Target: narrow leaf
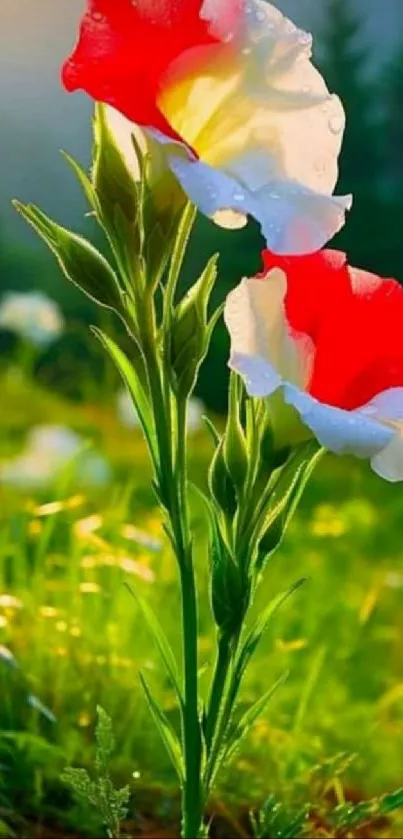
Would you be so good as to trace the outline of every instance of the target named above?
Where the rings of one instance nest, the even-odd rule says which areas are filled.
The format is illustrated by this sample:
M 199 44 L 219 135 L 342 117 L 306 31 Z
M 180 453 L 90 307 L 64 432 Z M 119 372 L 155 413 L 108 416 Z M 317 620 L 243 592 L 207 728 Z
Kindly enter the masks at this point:
M 90 205 L 97 214 L 99 213 L 99 206 L 95 190 L 89 176 L 83 167 L 71 156 L 66 151 L 61 151 L 62 155 L 72 169 L 78 180 Z
M 184 775 L 183 762 L 180 744 L 177 735 L 160 706 L 153 697 L 145 679 L 140 672 L 140 678 L 147 702 L 168 754 L 177 773 L 180 783 L 183 783 Z
M 155 467 L 157 460 L 155 446 L 153 421 L 150 410 L 146 394 L 140 380 L 127 356 L 115 342 L 101 330 L 96 327 L 92 327 L 92 331 L 105 348 L 115 365 L 128 389 L 131 396 L 147 441 L 153 461 Z M 142 359 L 139 357 L 138 362 L 143 364 Z
M 286 671 L 266 693 L 252 704 L 237 723 L 233 732 L 228 734 L 228 738 L 225 750 L 225 761 L 230 760 L 241 741 L 250 730 L 253 725 L 266 708 L 268 704 L 279 688 L 284 684 L 288 677 L 288 673 Z
M 157 648 L 172 683 L 178 696 L 180 704 L 183 705 L 183 700 L 182 691 L 180 686 L 179 675 L 177 664 L 172 648 L 156 616 L 151 608 L 144 598 L 131 586 L 127 585 L 128 589 L 134 598 Z
M 217 448 L 221 441 L 221 436 L 213 423 L 209 417 L 203 414 L 202 419 L 205 425 L 210 434 L 212 439 L 215 446 Z
M 277 611 L 291 596 L 297 592 L 302 585 L 306 582 L 306 578 L 302 578 L 290 587 L 290 588 L 273 598 L 257 619 L 242 645 L 235 665 L 235 679 L 239 684 L 246 670 L 250 660 L 262 638 L 266 632 L 273 616 Z

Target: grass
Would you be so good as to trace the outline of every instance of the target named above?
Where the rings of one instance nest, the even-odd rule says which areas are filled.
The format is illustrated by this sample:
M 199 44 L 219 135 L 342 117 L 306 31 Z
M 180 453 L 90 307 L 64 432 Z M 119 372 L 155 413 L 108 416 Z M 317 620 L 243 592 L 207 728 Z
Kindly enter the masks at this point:
M 92 766 L 94 752 L 93 731 L 98 703 L 112 716 L 118 746 L 111 771 L 118 782 L 132 784 L 133 832 L 158 823 L 161 830 L 176 823 L 178 805 L 174 779 L 139 689 L 138 670 L 143 669 L 175 725 L 178 715 L 154 649 L 126 583 L 139 590 L 157 612 L 178 656 L 180 647 L 176 569 L 162 533 L 162 523 L 149 488 L 149 466 L 139 433 L 121 428 L 110 405 L 66 403 L 32 383 L 6 375 L 0 382 L 3 408 L 0 418 L 0 461 L 19 449 L 28 425 L 44 422 L 69 425 L 95 442 L 113 465 L 113 479 L 108 486 L 90 492 L 79 486 L 80 463 L 66 471 L 52 489 L 32 495 L 0 487 L 0 723 L 0 817 L 19 835 L 46 836 L 46 826 L 81 836 L 100 835 L 98 822 L 89 809 L 72 802 L 59 777 L 66 764 Z M 213 804 L 218 833 L 221 821 L 232 826 L 230 835 L 247 835 L 243 814 L 273 792 L 291 809 L 319 796 L 328 801 L 359 800 L 384 794 L 400 785 L 403 744 L 403 574 L 401 550 L 402 491 L 376 478 L 364 463 L 327 457 L 310 483 L 284 544 L 269 565 L 260 592 L 260 604 L 304 575 L 309 581 L 280 611 L 248 677 L 243 699 L 255 698 L 288 669 L 290 676 L 223 779 Z M 197 542 L 202 666 L 211 663 L 213 636 L 209 609 L 203 511 L 195 501 L 193 526 Z M 191 439 L 192 479 L 202 484 L 211 450 L 207 436 L 202 433 Z M 398 836 L 403 823 L 379 824 L 377 835 Z

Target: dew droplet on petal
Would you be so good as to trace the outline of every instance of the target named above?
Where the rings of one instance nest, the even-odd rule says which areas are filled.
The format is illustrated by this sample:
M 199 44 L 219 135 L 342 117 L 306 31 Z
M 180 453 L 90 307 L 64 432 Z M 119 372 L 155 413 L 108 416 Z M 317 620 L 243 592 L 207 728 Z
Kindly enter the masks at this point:
M 217 225 L 226 229 L 241 229 L 246 226 L 248 220 L 245 214 L 230 208 L 226 209 L 221 209 L 215 212 L 211 217 L 212 219 Z
M 330 118 L 329 123 L 329 128 L 331 132 L 335 135 L 337 135 L 341 133 L 343 126 L 343 119 L 339 116 L 334 116 Z

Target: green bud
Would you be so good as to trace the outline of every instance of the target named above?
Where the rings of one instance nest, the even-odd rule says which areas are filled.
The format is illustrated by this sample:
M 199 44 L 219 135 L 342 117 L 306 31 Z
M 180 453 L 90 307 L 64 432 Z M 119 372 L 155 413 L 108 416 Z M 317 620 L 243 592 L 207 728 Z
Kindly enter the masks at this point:
M 222 633 L 229 637 L 236 635 L 240 628 L 249 603 L 250 595 L 250 583 L 244 576 L 216 525 L 213 536 L 210 555 L 211 559 L 211 593 L 212 609 L 215 622 Z
M 217 256 L 210 260 L 200 278 L 176 308 L 173 314 L 170 329 L 170 356 L 169 360 L 173 385 L 178 394 L 185 396 L 189 395 L 193 390 L 199 369 L 208 351 L 212 329 L 216 319 L 215 315 L 210 323 L 207 314 L 209 300 L 217 274 Z
M 223 450 L 225 463 L 230 477 L 236 489 L 238 496 L 241 496 L 244 489 L 248 471 L 248 457 L 245 436 L 239 417 L 241 395 L 239 391 L 239 382 L 236 374 L 232 373 L 230 383 L 228 420 L 224 438 L 224 446 Z
M 274 434 L 272 425 L 269 419 L 267 417 L 266 419 L 260 442 L 260 462 L 263 469 L 270 473 L 273 467 L 274 449 Z
M 223 453 L 224 437 L 215 451 L 209 471 L 209 486 L 210 492 L 217 505 L 227 518 L 232 520 L 237 510 L 237 499 L 234 485 L 228 472 Z
M 64 228 L 46 216 L 43 212 L 33 205 L 24 205 L 19 202 L 13 202 L 17 210 L 44 241 L 55 256 L 65 276 L 82 290 L 88 296 L 96 302 L 122 314 L 124 308 L 117 278 L 114 272 L 105 258 L 84 238 Z
M 258 557 L 255 570 L 261 571 L 271 554 L 279 547 L 295 511 L 309 478 L 324 451 L 313 441 L 296 447 L 282 469 L 269 501 L 261 536 L 258 546 Z
M 117 145 L 109 126 L 104 105 L 98 104 L 95 111 L 94 124 L 94 159 L 92 175 L 92 181 L 98 200 L 102 217 L 101 221 L 107 228 L 113 230 L 115 222 L 114 215 L 114 208 L 118 205 L 125 218 L 132 224 L 134 228 L 138 213 L 139 194 L 133 174 L 129 170 L 120 150 Z M 140 177 L 140 163 L 139 165 L 139 179 Z M 133 157 L 135 157 L 133 146 Z

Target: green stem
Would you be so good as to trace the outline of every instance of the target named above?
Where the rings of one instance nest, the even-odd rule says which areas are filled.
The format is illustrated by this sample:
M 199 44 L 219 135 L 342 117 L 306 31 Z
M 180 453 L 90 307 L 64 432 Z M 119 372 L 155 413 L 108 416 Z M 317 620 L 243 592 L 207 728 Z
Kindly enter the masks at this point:
M 170 391 L 162 386 L 158 361 L 152 351 L 147 356 L 151 394 L 153 405 L 159 452 L 159 480 L 164 482 L 161 488 L 171 528 L 180 574 L 181 594 L 184 686 L 184 702 L 182 712 L 182 724 L 185 770 L 183 789 L 183 809 L 182 839 L 199 839 L 203 820 L 203 806 L 201 776 L 201 732 L 198 705 L 198 622 L 196 584 L 188 519 L 188 507 L 186 489 L 186 403 L 179 402 L 176 407 L 177 429 L 175 459 L 173 453 Z
M 225 638 L 219 650 L 213 682 L 209 709 L 209 713 L 213 718 L 210 723 L 211 731 L 210 751 L 204 778 L 204 787 L 207 795 L 215 778 L 217 763 L 224 738 L 227 732 L 238 691 L 240 686 L 235 684 L 234 675 L 234 664 L 240 638 L 240 633 L 231 639 Z M 228 691 L 225 690 L 229 678 Z M 209 717 L 206 725 L 209 726 Z
M 203 810 L 201 776 L 201 732 L 199 715 L 198 654 L 198 628 L 197 595 L 189 519 L 187 492 L 187 453 L 186 446 L 187 424 L 187 401 L 179 398 L 176 404 L 177 426 L 175 476 L 173 483 L 176 489 L 176 515 L 171 516 L 172 527 L 176 542 L 180 572 L 181 589 L 184 686 L 183 732 L 185 767 L 185 781 L 183 791 L 183 812 L 182 833 L 183 839 L 198 839 L 203 821 Z
M 185 780 L 183 788 L 183 802 L 182 839 L 199 839 L 203 820 L 203 809 L 201 775 L 201 736 L 198 706 L 198 661 L 197 638 L 198 633 L 196 588 L 193 562 L 181 564 L 181 583 L 182 605 L 184 674 L 184 695 L 183 728 L 185 767 Z
M 227 681 L 232 655 L 230 640 L 226 635 L 221 635 L 218 639 L 218 647 L 217 656 L 208 705 L 205 735 L 205 738 L 208 751 L 210 751 L 214 737 Z

